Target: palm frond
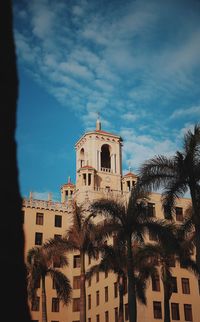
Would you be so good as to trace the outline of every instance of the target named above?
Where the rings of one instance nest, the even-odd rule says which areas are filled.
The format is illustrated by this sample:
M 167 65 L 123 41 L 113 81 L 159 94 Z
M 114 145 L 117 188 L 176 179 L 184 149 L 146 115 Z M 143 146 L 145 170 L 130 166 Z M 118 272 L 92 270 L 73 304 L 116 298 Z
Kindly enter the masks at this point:
M 54 283 L 56 290 L 58 298 L 63 301 L 64 305 L 66 305 L 70 303 L 71 299 L 72 289 L 69 279 L 60 271 L 56 269 L 50 269 L 49 273 L 54 281 Z

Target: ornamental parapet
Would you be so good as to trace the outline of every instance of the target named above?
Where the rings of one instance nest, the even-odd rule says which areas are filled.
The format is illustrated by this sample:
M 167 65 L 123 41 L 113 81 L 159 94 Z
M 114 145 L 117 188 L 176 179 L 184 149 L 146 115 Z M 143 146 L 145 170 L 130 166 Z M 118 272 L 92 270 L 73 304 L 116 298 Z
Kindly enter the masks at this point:
M 65 212 L 70 212 L 72 208 L 70 202 L 68 203 L 63 203 L 50 201 L 33 199 L 23 198 L 22 202 L 22 206 L 28 208 L 33 208 L 50 210 L 54 211 Z

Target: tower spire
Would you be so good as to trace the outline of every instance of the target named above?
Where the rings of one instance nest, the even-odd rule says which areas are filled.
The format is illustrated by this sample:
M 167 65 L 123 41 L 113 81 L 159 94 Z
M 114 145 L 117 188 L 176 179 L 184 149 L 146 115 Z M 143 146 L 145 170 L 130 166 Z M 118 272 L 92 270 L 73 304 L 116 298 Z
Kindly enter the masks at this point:
M 101 125 L 100 118 L 100 114 L 98 111 L 97 115 L 96 128 L 97 132 L 99 130 L 101 130 Z

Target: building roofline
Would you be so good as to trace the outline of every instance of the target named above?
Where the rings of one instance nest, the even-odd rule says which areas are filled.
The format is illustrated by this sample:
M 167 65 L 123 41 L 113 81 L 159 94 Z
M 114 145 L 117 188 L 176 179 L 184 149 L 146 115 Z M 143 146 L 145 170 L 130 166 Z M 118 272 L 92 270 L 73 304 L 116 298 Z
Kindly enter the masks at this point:
M 101 130 L 95 130 L 91 131 L 84 133 L 76 143 L 75 146 L 76 147 L 85 136 L 93 134 L 97 134 L 105 136 L 109 136 L 108 135 L 114 138 L 116 138 L 120 141 L 123 142 L 123 140 L 121 136 L 108 132 Z

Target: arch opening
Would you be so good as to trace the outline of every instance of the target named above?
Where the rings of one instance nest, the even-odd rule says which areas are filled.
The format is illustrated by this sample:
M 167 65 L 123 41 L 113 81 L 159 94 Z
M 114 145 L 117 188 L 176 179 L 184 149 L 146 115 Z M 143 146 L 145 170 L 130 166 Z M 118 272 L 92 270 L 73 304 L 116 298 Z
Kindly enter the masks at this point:
M 110 146 L 106 144 L 104 144 L 103 146 L 102 144 L 101 151 L 101 170 L 108 169 L 110 172 L 111 168 L 111 161 L 110 150 Z

